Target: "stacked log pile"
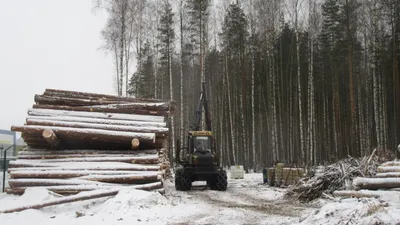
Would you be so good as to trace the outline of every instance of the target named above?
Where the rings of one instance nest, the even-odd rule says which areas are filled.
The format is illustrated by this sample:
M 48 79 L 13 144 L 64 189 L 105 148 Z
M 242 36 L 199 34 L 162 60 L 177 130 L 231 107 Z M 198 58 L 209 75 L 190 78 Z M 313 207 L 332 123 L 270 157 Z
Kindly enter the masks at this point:
M 375 176 L 371 177 L 357 177 L 353 182 L 353 186 L 358 190 L 362 189 L 367 190 L 383 190 L 396 189 L 400 189 L 400 161 L 389 161 L 382 164 L 378 167 L 378 172 Z
M 168 147 L 169 143 L 169 130 L 168 119 L 174 110 L 174 103 L 155 99 L 142 99 L 90 93 L 50 89 L 46 89 L 43 94 L 34 96 L 36 104 L 29 110 L 25 125 L 19 126 L 12 126 L 10 130 L 20 132 L 28 147 L 19 152 L 15 161 L 9 163 L 9 184 L 8 193 L 17 194 L 23 194 L 27 187 L 40 186 L 60 194 L 74 194 L 85 191 L 114 188 L 120 186 L 131 186 L 146 190 L 158 190 L 163 188 L 163 180 L 169 173 Z

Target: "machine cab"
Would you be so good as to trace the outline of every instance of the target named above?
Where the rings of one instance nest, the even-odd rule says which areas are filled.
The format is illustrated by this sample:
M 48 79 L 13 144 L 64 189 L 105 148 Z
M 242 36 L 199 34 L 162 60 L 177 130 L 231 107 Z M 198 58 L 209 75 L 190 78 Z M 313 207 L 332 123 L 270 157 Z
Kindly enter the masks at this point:
M 190 151 L 190 153 L 203 152 L 203 153 L 207 152 L 212 153 L 212 146 L 213 142 L 212 137 L 212 132 L 210 131 L 190 131 L 189 133 L 188 144 Z
M 189 134 L 188 141 L 189 151 L 192 156 L 191 158 L 192 162 L 190 163 L 198 164 L 195 162 L 200 160 L 207 164 L 212 164 L 214 160 L 213 141 L 212 131 L 190 131 Z

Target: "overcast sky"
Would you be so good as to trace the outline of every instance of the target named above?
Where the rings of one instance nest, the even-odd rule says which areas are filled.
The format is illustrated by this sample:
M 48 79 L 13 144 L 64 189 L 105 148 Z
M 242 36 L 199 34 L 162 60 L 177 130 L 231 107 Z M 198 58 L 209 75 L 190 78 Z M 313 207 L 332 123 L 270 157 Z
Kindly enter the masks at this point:
M 98 49 L 101 45 L 100 32 L 106 22 L 106 14 L 99 12 L 93 13 L 92 0 L 28 0 L 12 1 L 0 0 L 0 26 L 1 30 L 0 39 L 0 129 L 10 130 L 11 125 L 23 125 L 29 108 L 34 104 L 34 95 L 43 93 L 46 88 L 62 89 L 111 94 L 115 94 L 113 82 L 113 67 L 111 58 Z

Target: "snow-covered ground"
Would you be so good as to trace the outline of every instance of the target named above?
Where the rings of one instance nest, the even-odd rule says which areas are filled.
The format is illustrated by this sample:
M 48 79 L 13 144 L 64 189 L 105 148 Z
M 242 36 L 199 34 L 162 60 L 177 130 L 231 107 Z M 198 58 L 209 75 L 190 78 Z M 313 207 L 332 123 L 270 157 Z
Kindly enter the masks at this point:
M 114 224 L 118 225 L 131 224 L 253 224 L 339 224 L 347 224 L 372 224 L 380 219 L 387 224 L 395 224 L 400 222 L 400 209 L 399 200 L 388 196 L 384 199 L 370 199 L 318 200 L 311 204 L 302 204 L 284 197 L 285 189 L 269 187 L 262 184 L 262 174 L 257 173 L 253 174 L 245 174 L 245 179 L 229 180 L 228 191 L 222 192 L 209 190 L 201 182 L 195 183 L 195 187 L 190 192 L 176 192 L 172 182 L 166 182 L 166 195 L 156 193 L 130 189 L 122 190 L 118 195 L 95 200 L 88 200 L 43 208 L 38 210 L 33 209 L 7 214 L 0 214 L 0 224 L 5 225 L 25 224 L 60 225 Z M 45 200 L 58 198 L 58 196 L 40 188 L 27 189 L 25 195 L 19 196 L 0 194 L 0 210 L 12 208 Z

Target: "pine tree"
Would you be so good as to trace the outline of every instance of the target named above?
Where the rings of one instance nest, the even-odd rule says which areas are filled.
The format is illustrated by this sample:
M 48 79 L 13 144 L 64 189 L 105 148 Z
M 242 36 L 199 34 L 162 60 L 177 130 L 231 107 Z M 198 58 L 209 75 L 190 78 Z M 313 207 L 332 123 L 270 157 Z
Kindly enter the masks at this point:
M 132 96 L 143 98 L 154 98 L 154 82 L 155 84 L 154 75 L 154 70 L 153 57 L 151 53 L 150 45 L 148 41 L 146 41 L 143 48 L 141 50 L 141 54 L 137 57 L 141 57 L 140 61 L 142 62 L 140 68 L 138 64 L 137 70 L 130 79 L 129 83 L 128 94 Z

